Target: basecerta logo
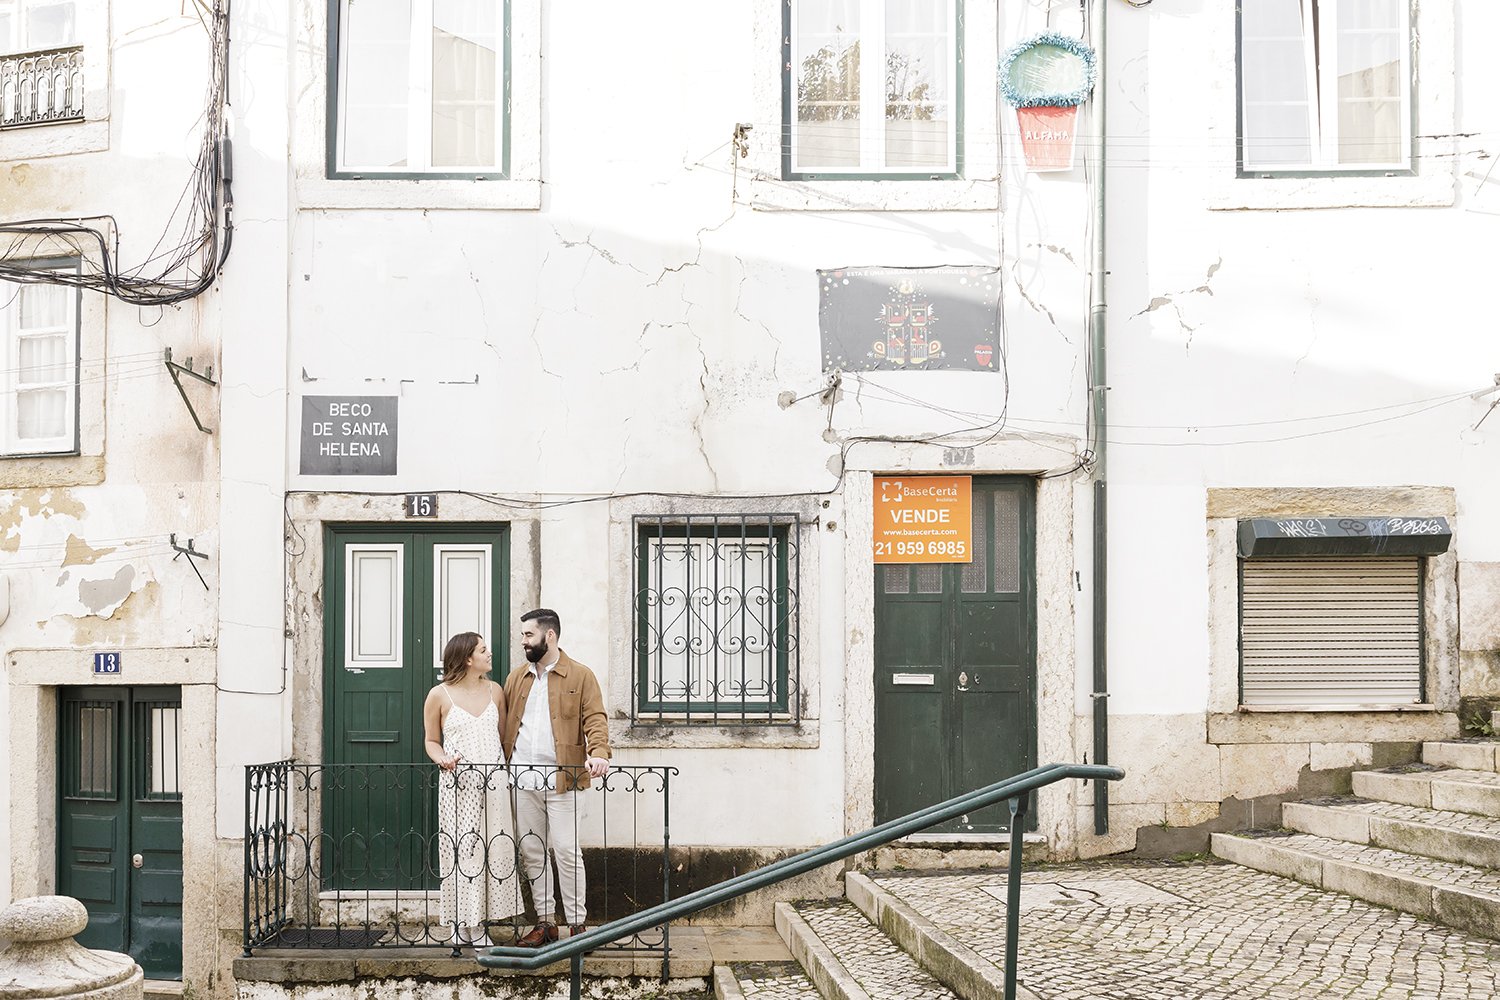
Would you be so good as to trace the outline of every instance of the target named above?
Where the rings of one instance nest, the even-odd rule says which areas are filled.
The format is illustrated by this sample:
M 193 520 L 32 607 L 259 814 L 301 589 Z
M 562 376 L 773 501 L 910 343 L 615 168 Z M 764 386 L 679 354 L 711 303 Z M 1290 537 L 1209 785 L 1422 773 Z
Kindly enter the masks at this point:
M 887 480 L 882 482 L 882 488 L 881 499 L 882 503 L 903 503 L 903 484 L 901 480 Z M 895 496 L 890 496 L 887 491 L 894 489 Z

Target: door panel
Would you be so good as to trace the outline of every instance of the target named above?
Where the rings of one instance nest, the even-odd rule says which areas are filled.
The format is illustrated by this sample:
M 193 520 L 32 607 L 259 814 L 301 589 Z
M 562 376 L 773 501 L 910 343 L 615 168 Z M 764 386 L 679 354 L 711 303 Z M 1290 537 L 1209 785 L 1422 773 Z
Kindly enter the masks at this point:
M 89 913 L 89 923 L 78 939 L 84 946 L 128 953 L 141 965 L 148 978 L 176 980 L 182 976 L 182 810 L 178 768 L 181 714 L 179 688 L 63 688 L 59 708 L 60 773 L 58 891 L 82 900 Z
M 980 479 L 973 481 L 973 561 L 966 564 L 876 567 L 876 821 L 883 822 L 1034 766 L 1034 585 L 1032 481 L 1025 479 Z M 998 833 L 1008 830 L 1009 811 L 1002 805 L 962 818 L 934 831 L 948 833 Z M 895 683 L 912 675 L 914 664 L 933 676 L 933 685 L 919 688 Z
M 326 573 L 324 762 L 333 765 L 323 783 L 323 829 L 334 849 L 331 881 L 324 888 L 392 890 L 436 887 L 424 872 L 436 869 L 421 857 L 436 824 L 435 783 L 427 772 L 421 711 L 427 692 L 441 677 L 441 651 L 449 635 L 464 631 L 478 631 L 493 648 L 506 649 L 505 576 L 508 565 L 507 535 L 503 524 L 411 528 L 405 525 L 330 527 L 325 538 Z M 496 653 L 496 681 L 504 679 L 504 652 Z

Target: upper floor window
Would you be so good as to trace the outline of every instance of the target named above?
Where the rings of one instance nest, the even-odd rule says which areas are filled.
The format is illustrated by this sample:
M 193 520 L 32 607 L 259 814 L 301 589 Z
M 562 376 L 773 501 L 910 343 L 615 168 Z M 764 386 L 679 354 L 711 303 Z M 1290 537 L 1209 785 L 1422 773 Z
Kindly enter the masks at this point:
M 75 0 L 0 0 L 0 52 L 11 54 L 68 47 L 76 44 L 76 17 Z
M 5 346 L 5 361 L 0 374 L 0 390 L 4 398 L 3 419 L 0 423 L 0 455 L 9 456 L 74 453 L 78 451 L 77 419 L 79 372 L 78 292 L 74 287 L 53 284 L 0 282 L 0 340 Z
M 1412 139 L 1411 110 L 1412 46 L 1409 0 L 1241 0 L 1239 7 L 1240 53 L 1240 165 L 1244 173 L 1405 171 L 1411 169 Z
M 938 179 L 959 177 L 962 172 L 960 79 L 962 71 L 962 0 L 792 0 L 784 6 L 783 109 L 787 127 L 783 136 L 783 175 L 788 179 L 873 178 Z
M 330 84 L 329 176 L 337 178 L 503 177 L 506 173 L 508 0 L 329 0 L 330 49 L 337 55 Z
M 77 14 L 74 0 L 0 0 L 0 129 L 78 120 L 83 117 L 83 53 L 77 39 Z

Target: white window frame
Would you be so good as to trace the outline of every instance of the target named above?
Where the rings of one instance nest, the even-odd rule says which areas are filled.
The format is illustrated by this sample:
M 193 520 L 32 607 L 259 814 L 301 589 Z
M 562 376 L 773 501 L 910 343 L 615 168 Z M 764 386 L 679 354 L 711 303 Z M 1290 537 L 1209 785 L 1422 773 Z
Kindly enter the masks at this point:
M 457 631 L 447 624 L 447 601 L 449 594 L 444 573 L 446 556 L 479 554 L 481 563 L 480 586 L 480 619 L 474 630 L 493 646 L 495 642 L 493 615 L 493 546 L 487 543 L 436 543 L 432 546 L 433 558 L 433 633 L 433 668 L 441 678 L 443 645 Z
M 66 288 L 67 314 L 63 326 L 24 331 L 19 327 L 22 284 L 0 281 L 0 340 L 5 346 L 3 365 L 0 369 L 0 388 L 4 401 L 4 415 L 0 425 L 0 458 L 11 458 L 79 454 L 80 360 L 81 333 L 79 291 L 75 288 Z M 22 441 L 18 435 L 20 399 L 22 391 L 58 389 L 67 389 L 66 425 L 63 433 L 54 437 Z M 47 381 L 22 382 L 21 342 L 29 337 L 54 337 L 62 334 L 66 344 L 66 354 L 60 367 L 69 373 L 65 378 Z M 78 262 L 70 261 L 65 264 L 46 267 L 47 270 L 77 273 Z
M 1310 29 L 1304 33 L 1303 57 L 1309 113 L 1310 160 L 1307 164 L 1257 163 L 1250 158 L 1251 149 L 1245 133 L 1248 101 L 1244 75 L 1246 71 L 1242 19 L 1239 27 L 1241 42 L 1236 72 L 1240 110 L 1238 134 L 1242 176 L 1317 174 L 1345 175 L 1407 173 L 1413 170 L 1413 63 L 1412 12 L 1409 0 L 1404 0 L 1405 16 L 1400 19 L 1401 43 L 1400 158 L 1390 162 L 1339 163 L 1338 156 L 1338 0 L 1300 0 L 1304 24 L 1312 25 L 1317 18 L 1319 42 L 1314 46 Z
M 330 15 L 337 14 L 337 50 L 333 58 L 337 80 L 331 95 L 329 112 L 335 117 L 329 148 L 328 177 L 352 179 L 490 178 L 503 179 L 507 176 L 510 114 L 508 97 L 510 0 L 496 0 L 499 52 L 496 86 L 496 158 L 492 165 L 467 169 L 431 166 L 432 100 L 431 94 L 432 54 L 431 38 L 434 0 L 412 0 L 410 81 L 407 102 L 407 166 L 396 170 L 384 165 L 360 165 L 346 162 L 344 150 L 347 64 L 343 58 L 346 45 L 348 19 L 345 15 L 351 0 L 331 0 Z
M 878 80 L 877 86 L 860 88 L 860 164 L 852 167 L 803 166 L 799 163 L 797 73 L 805 55 L 797 29 L 797 0 L 789 0 L 786 6 L 787 27 L 785 36 L 789 54 L 783 79 L 787 117 L 785 179 L 796 180 L 891 177 L 918 180 L 958 179 L 962 176 L 961 144 L 964 106 L 962 86 L 964 39 L 963 0 L 949 0 L 950 32 L 947 90 L 950 113 L 948 117 L 948 159 L 942 168 L 886 167 L 886 113 L 885 72 L 869 73 L 869 67 L 885 67 L 887 35 L 884 0 L 860 0 L 860 80 Z
M 346 670 L 359 671 L 370 669 L 401 669 L 404 665 L 404 569 L 405 547 L 402 543 L 350 543 L 345 546 L 344 616 L 344 666 Z M 355 568 L 357 557 L 365 554 L 380 555 L 394 555 L 394 570 L 389 613 L 391 617 L 392 655 L 388 658 L 356 657 L 356 636 L 355 617 L 360 607 Z

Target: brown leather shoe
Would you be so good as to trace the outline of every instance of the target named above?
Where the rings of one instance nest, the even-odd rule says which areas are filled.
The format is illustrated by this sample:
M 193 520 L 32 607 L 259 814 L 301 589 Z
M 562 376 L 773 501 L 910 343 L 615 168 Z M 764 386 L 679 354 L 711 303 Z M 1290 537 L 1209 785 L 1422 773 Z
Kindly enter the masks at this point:
M 584 924 L 575 924 L 573 925 L 569 925 L 569 937 L 582 935 L 587 929 Z
M 558 930 L 556 925 L 548 922 L 540 922 L 517 942 L 517 947 L 532 948 L 540 947 L 544 944 L 558 941 Z

